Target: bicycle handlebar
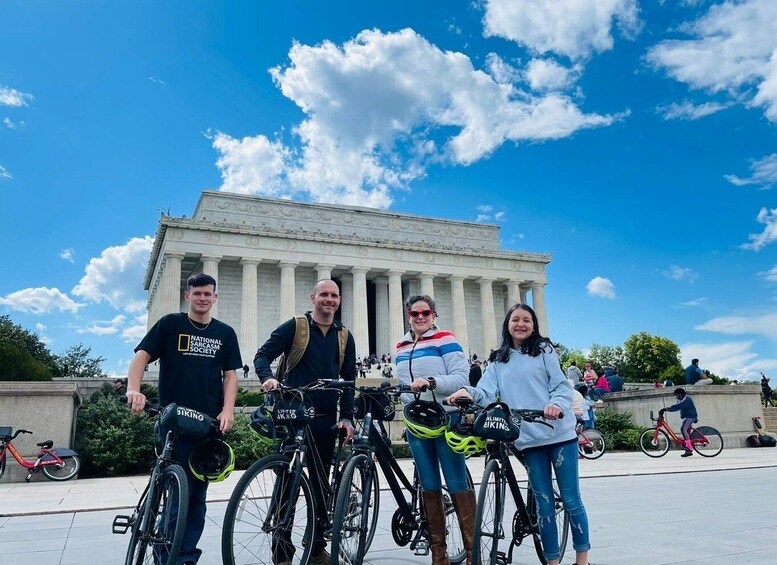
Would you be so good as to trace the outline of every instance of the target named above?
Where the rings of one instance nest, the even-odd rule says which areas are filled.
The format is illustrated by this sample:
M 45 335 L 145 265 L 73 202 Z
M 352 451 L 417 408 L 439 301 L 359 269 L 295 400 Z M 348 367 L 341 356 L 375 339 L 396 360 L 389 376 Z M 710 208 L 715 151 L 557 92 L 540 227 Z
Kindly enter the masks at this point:
M 22 429 L 18 429 L 8 440 L 9 442 L 14 440 L 15 438 L 21 434 L 33 434 L 33 432 L 31 431 L 26 430 Z
M 148 401 L 146 401 L 143 410 L 150 416 L 157 416 L 164 410 L 165 406 Z M 218 430 L 220 424 L 218 419 L 210 417 L 208 414 L 201 413 L 204 417 L 209 419 L 211 428 Z M 126 395 L 122 395 L 118 398 L 120 402 L 127 404 L 128 399 Z M 192 409 L 187 409 L 196 412 L 200 412 Z

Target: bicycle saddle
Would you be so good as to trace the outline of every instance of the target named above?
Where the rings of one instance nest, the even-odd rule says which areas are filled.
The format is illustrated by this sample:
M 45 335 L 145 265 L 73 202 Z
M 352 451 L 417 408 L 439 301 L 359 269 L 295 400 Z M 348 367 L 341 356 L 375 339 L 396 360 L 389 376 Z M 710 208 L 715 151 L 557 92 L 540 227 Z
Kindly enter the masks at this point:
M 46 440 L 46 441 L 38 443 L 36 445 L 43 448 L 48 449 L 52 448 L 53 444 L 53 440 Z

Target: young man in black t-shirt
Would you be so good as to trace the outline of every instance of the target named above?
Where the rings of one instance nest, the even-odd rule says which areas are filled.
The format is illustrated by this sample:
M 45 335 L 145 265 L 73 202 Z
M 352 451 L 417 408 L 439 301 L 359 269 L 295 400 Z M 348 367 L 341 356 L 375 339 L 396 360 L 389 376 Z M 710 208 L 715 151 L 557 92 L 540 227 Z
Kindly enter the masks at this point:
M 162 405 L 173 403 L 205 413 L 220 421 L 220 430 L 227 433 L 234 425 L 234 408 L 237 392 L 237 370 L 243 365 L 235 332 L 231 327 L 211 317 L 210 310 L 217 299 L 216 282 L 212 277 L 202 274 L 194 274 L 189 277 L 184 298 L 190 304 L 188 313 L 175 313 L 164 316 L 152 327 L 137 347 L 129 368 L 127 398 L 133 414 L 140 414 L 147 400 L 140 390 L 140 386 L 147 364 L 159 359 L 159 398 Z M 174 457 L 187 473 L 190 490 L 190 497 L 185 532 L 177 564 L 196 564 L 202 552 L 196 547 L 204 528 L 206 508 L 205 504 L 207 484 L 192 475 L 187 458 L 197 442 L 180 435 L 176 441 Z

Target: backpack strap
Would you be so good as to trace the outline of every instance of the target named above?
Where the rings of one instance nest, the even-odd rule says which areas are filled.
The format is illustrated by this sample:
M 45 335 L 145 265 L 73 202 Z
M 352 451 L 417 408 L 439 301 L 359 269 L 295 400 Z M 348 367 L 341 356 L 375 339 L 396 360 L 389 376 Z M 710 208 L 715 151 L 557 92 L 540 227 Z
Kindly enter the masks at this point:
M 280 356 L 278 364 L 276 368 L 276 379 L 282 382 L 287 374 L 298 365 L 302 358 L 308 345 L 310 333 L 310 327 L 306 316 L 302 315 L 300 316 L 294 316 L 295 324 L 295 333 L 293 343 L 288 355 L 284 353 Z
M 341 329 L 338 333 L 339 359 L 339 370 L 341 373 L 345 358 L 345 352 L 350 331 L 343 325 Z

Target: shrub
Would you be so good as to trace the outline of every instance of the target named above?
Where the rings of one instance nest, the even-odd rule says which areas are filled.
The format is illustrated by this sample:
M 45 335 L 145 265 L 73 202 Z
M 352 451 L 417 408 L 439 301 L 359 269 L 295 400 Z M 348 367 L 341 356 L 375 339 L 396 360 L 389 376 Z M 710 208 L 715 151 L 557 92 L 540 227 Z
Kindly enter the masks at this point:
M 235 462 L 236 469 L 245 469 L 262 457 L 270 453 L 271 449 L 260 442 L 257 435 L 250 427 L 250 418 L 247 414 L 241 413 L 236 413 L 234 427 L 226 434 L 225 439 L 232 448 L 235 454 L 236 464 Z
M 237 393 L 236 402 L 236 406 L 261 406 L 264 402 L 264 394 L 257 392 L 252 392 L 242 388 L 239 388 Z
M 639 436 L 645 429 L 635 425 L 632 421 L 632 414 L 628 412 L 621 413 L 609 408 L 604 408 L 596 412 L 596 428 L 605 436 L 605 440 L 609 449 L 618 450 L 639 450 Z
M 148 473 L 153 461 L 153 421 L 144 414 L 137 416 L 132 415 L 126 406 L 117 400 L 109 383 L 105 383 L 90 399 L 84 402 L 77 415 L 75 448 L 82 462 L 81 477 L 111 476 Z

